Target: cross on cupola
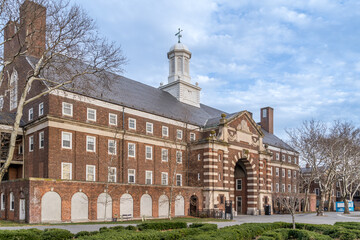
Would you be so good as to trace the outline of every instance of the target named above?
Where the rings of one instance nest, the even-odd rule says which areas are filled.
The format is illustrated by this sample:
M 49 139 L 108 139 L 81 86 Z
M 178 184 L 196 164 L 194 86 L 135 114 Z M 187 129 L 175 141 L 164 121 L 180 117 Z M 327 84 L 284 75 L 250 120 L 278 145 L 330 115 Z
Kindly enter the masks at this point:
M 178 37 L 178 43 L 182 42 L 180 40 L 182 36 L 181 33 L 183 30 L 182 31 L 179 27 L 178 30 L 178 32 L 174 35 Z

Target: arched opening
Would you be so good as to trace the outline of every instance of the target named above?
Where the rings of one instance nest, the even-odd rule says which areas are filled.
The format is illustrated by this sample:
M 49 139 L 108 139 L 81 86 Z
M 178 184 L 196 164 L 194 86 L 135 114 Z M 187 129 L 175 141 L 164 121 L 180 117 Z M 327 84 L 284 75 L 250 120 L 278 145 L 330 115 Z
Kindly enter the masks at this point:
M 143 194 L 140 201 L 140 216 L 143 217 L 152 217 L 152 199 L 150 195 L 148 194 Z
M 82 192 L 77 192 L 72 196 L 71 203 L 71 221 L 88 221 L 88 197 Z
M 237 213 L 238 214 L 246 214 L 247 210 L 247 177 L 246 168 L 244 164 L 241 159 L 236 163 L 236 164 L 234 172 L 234 176 L 235 202 L 234 206 Z
M 158 202 L 159 206 L 158 208 L 159 212 L 159 217 L 168 217 L 169 213 L 169 198 L 165 195 L 161 195 L 159 198 L 159 204 Z
M 198 199 L 196 195 L 192 195 L 190 198 L 190 215 L 193 216 L 197 216 L 198 206 Z
M 175 199 L 175 216 L 184 216 L 185 214 L 185 210 L 184 197 L 181 195 L 177 195 Z
M 127 193 L 126 193 L 122 195 L 120 199 L 120 216 L 121 218 L 125 217 L 128 218 L 132 218 L 133 216 L 133 199 L 131 195 Z
M 98 196 L 97 203 L 97 219 L 106 221 L 107 220 L 111 220 L 112 218 L 112 199 L 110 195 L 106 193 L 102 193 Z
M 43 195 L 43 196 L 41 200 L 41 222 L 61 222 L 61 198 L 59 194 L 55 192 L 48 192 Z

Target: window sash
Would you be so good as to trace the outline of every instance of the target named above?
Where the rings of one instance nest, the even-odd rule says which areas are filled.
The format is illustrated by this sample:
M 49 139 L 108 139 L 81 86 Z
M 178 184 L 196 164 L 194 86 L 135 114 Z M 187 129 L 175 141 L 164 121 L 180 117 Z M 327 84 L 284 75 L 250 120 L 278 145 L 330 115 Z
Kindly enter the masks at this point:
M 87 120 L 94 121 L 96 121 L 96 111 L 95 109 L 87 108 Z
M 181 151 L 177 151 L 176 154 L 176 162 L 178 163 L 182 163 L 182 152 Z
M 146 133 L 151 133 L 152 135 L 153 131 L 153 124 L 148 122 L 146 124 Z
M 135 183 L 135 175 L 136 177 L 135 173 L 136 173 L 134 169 L 128 169 L 128 183 Z
M 151 146 L 147 146 L 145 147 L 146 151 L 146 155 L 145 153 L 146 157 L 146 159 L 150 160 L 154 159 L 152 157 L 153 148 Z
M 62 148 L 71 149 L 72 147 L 72 133 L 64 132 L 62 132 Z
M 146 174 L 145 179 L 145 184 L 147 184 L 151 185 L 152 183 L 152 171 L 146 171 L 145 174 Z
M 9 201 L 10 205 L 10 211 L 14 211 L 14 205 L 15 201 L 13 192 L 11 192 L 10 195 L 10 203 Z
M 161 177 L 162 181 L 161 184 L 164 185 L 168 185 L 168 173 L 162 173 L 162 179 Z
M 181 174 L 177 174 L 176 177 L 176 186 L 182 186 L 182 175 Z
M 3 193 L 1 193 L 1 210 L 5 210 L 5 194 Z
M 130 117 L 128 121 L 130 122 L 128 122 L 129 126 L 128 124 L 129 129 L 136 129 L 136 119 L 131 118 Z
M 72 178 L 72 163 L 62 163 L 61 168 L 61 179 L 71 180 Z
M 63 102 L 62 114 L 68 116 L 73 116 L 73 105 L 69 103 Z
M 195 141 L 196 140 L 196 136 L 195 133 L 190 133 L 190 141 Z
M 112 155 L 116 155 L 116 140 L 108 140 L 108 154 Z
M 44 148 L 44 132 L 40 132 L 39 135 L 39 147 L 40 149 Z
M 31 136 L 29 138 L 29 152 L 32 152 L 34 149 L 34 138 L 35 137 Z
M 44 106 L 43 102 L 39 104 L 39 116 L 42 116 L 44 113 Z
M 181 140 L 183 136 L 183 131 L 181 130 L 177 130 L 177 139 L 180 139 Z
M 240 179 L 236 179 L 236 190 L 242 190 L 242 180 Z
M 89 136 L 87 136 L 86 141 L 86 150 L 89 152 L 95 152 L 95 145 L 96 141 L 95 137 Z
M 162 149 L 162 161 L 168 161 L 168 149 Z
M 28 112 L 28 119 L 29 121 L 33 120 L 33 108 L 30 108 Z
M 89 181 L 95 181 L 95 166 L 93 165 L 86 165 L 86 180 Z
M 108 167 L 108 182 L 116 182 L 116 167 Z
M 164 126 L 162 126 L 162 136 L 164 137 L 168 137 L 169 135 L 168 131 L 168 127 Z
M 115 114 L 109 113 L 109 124 L 112 125 L 117 125 L 117 115 Z
M 133 143 L 128 143 L 128 157 L 135 157 L 136 152 L 135 151 L 135 144 Z

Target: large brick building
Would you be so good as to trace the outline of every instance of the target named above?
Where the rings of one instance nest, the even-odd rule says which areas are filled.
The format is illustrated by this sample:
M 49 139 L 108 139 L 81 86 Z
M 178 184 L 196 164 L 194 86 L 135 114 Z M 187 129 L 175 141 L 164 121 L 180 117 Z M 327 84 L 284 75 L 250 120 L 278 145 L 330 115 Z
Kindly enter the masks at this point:
M 45 95 L 25 106 L 14 159 L 1 186 L 1 218 L 15 221 L 40 222 L 102 220 L 114 217 L 167 217 L 170 204 L 172 216 L 182 216 L 192 214 L 200 210 L 224 209 L 226 200 L 232 200 L 234 212 L 238 214 L 264 214 L 264 204 L 272 204 L 273 193 L 284 191 L 297 191 L 297 177 L 299 170 L 297 153 L 273 133 L 274 110 L 270 107 L 262 108 L 260 123 L 255 122 L 251 113 L 245 110 L 230 114 L 200 103 L 200 86 L 191 82 L 190 69 L 191 52 L 183 43 L 176 43 L 167 54 L 169 61 L 168 83 L 157 88 L 111 73 L 111 88 L 84 89 L 82 85 L 72 86 L 72 90 L 60 89 Z M 38 60 L 41 49 L 45 49 L 45 36 L 39 35 L 36 44 L 29 44 L 28 55 L 19 57 L 6 71 L 6 75 L 0 86 L 0 129 L 3 139 L 1 162 L 6 155 L 6 138 L 11 130 L 20 92 L 23 88 L 27 74 Z M 38 80 L 31 88 L 30 97 L 46 89 L 47 85 Z M 11 42 L 5 48 L 5 55 L 18 46 Z M 38 29 L 45 29 L 45 21 L 37 21 Z M 45 78 L 61 78 L 61 76 L 44 73 Z M 32 2 L 26 1 L 23 8 L 31 7 Z M 32 46 L 38 51 L 31 51 Z

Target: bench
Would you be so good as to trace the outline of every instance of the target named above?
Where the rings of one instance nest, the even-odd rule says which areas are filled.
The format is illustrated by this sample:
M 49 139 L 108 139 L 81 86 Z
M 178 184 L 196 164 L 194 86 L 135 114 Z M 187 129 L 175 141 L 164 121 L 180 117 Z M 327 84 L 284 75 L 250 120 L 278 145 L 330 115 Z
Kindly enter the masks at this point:
M 122 220 L 132 219 L 132 214 L 122 214 L 121 217 Z

